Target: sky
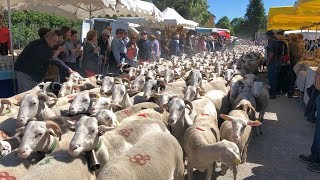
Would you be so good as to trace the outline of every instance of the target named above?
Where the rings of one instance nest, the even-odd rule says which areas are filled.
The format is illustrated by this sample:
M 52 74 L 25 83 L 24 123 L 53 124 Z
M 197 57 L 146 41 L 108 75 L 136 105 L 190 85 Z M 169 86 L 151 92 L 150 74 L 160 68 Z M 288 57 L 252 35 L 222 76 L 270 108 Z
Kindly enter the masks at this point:
M 237 17 L 242 17 L 244 16 L 246 12 L 247 6 L 249 4 L 249 0 L 208 0 L 209 10 L 212 14 L 213 13 L 216 17 L 215 23 L 217 23 L 220 18 L 224 16 L 225 16 L 229 17 L 230 21 L 234 18 Z M 269 8 L 275 6 L 287 6 L 294 5 L 294 3 L 298 0 L 263 0 L 264 5 L 266 13 L 267 14 L 268 14 Z

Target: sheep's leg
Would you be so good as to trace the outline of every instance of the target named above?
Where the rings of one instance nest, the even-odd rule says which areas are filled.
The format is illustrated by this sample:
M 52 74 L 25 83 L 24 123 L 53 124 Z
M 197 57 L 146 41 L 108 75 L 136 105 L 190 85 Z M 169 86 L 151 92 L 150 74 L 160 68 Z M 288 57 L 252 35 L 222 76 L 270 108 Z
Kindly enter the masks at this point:
M 259 128 L 261 136 L 263 133 L 263 124 L 265 112 L 260 112 L 259 115 L 259 119 L 262 124 Z
M 247 145 L 246 145 L 243 150 L 241 158 L 241 162 L 242 164 L 246 162 L 247 156 Z
M 226 173 L 228 168 L 226 165 L 222 164 L 221 165 L 221 169 L 220 173 L 223 177 Z
M 233 168 L 233 172 L 234 180 L 238 179 L 237 178 L 237 166 L 236 164 Z
M 188 161 L 187 168 L 188 180 L 193 180 L 193 167 Z
M 206 176 L 205 180 L 210 180 L 213 172 L 214 164 L 210 164 L 206 172 Z

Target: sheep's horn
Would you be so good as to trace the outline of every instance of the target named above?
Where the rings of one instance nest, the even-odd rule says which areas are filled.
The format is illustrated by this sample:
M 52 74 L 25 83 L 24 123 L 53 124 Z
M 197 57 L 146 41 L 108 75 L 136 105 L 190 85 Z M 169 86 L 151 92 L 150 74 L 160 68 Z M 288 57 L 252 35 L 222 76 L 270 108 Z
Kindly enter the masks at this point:
M 6 104 L 10 106 L 11 108 L 12 104 L 11 101 L 8 99 L 2 99 L 1 102 L 1 104 Z
M 89 95 L 90 98 L 101 98 L 100 94 L 95 92 L 90 92 Z
M 49 101 L 50 100 L 47 94 L 41 93 L 43 92 L 38 92 L 37 95 L 39 100 Z
M 200 86 L 196 86 L 198 87 L 196 88 L 198 92 L 201 96 L 204 96 L 206 92 L 204 91 L 205 90 L 200 87 Z
M 189 115 L 192 113 L 193 109 L 193 107 L 192 103 L 188 100 L 184 100 L 184 103 L 189 106 L 189 109 L 186 105 L 186 109 L 187 108 L 190 110 Z
M 120 108 L 121 110 L 123 107 L 123 106 L 118 104 L 112 103 L 109 105 Z
M 53 130 L 58 137 L 59 137 L 59 141 L 61 141 L 61 138 L 62 134 L 61 129 L 55 122 L 51 121 L 45 121 L 46 127 L 48 130 L 49 128 L 53 129 Z

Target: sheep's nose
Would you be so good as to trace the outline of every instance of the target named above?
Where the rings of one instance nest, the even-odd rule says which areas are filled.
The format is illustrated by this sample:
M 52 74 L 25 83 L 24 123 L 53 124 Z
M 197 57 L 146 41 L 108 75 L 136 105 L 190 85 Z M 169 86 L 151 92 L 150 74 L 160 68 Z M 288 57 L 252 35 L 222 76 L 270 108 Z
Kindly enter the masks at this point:
M 74 107 L 70 107 L 69 109 L 70 111 L 74 111 L 76 109 Z
M 172 118 L 169 118 L 168 120 L 168 124 L 172 124 L 176 121 Z
M 79 144 L 75 144 L 77 145 L 70 145 L 69 149 L 70 151 L 74 151 L 78 149 L 81 145 Z

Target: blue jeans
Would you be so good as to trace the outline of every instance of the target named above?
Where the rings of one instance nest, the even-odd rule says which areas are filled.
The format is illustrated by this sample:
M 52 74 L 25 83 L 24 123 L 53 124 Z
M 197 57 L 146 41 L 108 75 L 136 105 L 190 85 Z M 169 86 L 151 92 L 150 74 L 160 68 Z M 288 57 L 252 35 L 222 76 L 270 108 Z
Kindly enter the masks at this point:
M 275 96 L 277 95 L 278 87 L 278 83 L 279 67 L 278 69 L 275 65 L 271 64 L 268 67 L 268 76 L 270 88 L 270 93 L 269 91 L 270 96 Z
M 313 142 L 311 149 L 311 155 L 312 159 L 313 159 L 318 163 L 320 163 L 320 96 L 319 94 L 316 98 L 317 116 L 316 115 L 315 130 Z

